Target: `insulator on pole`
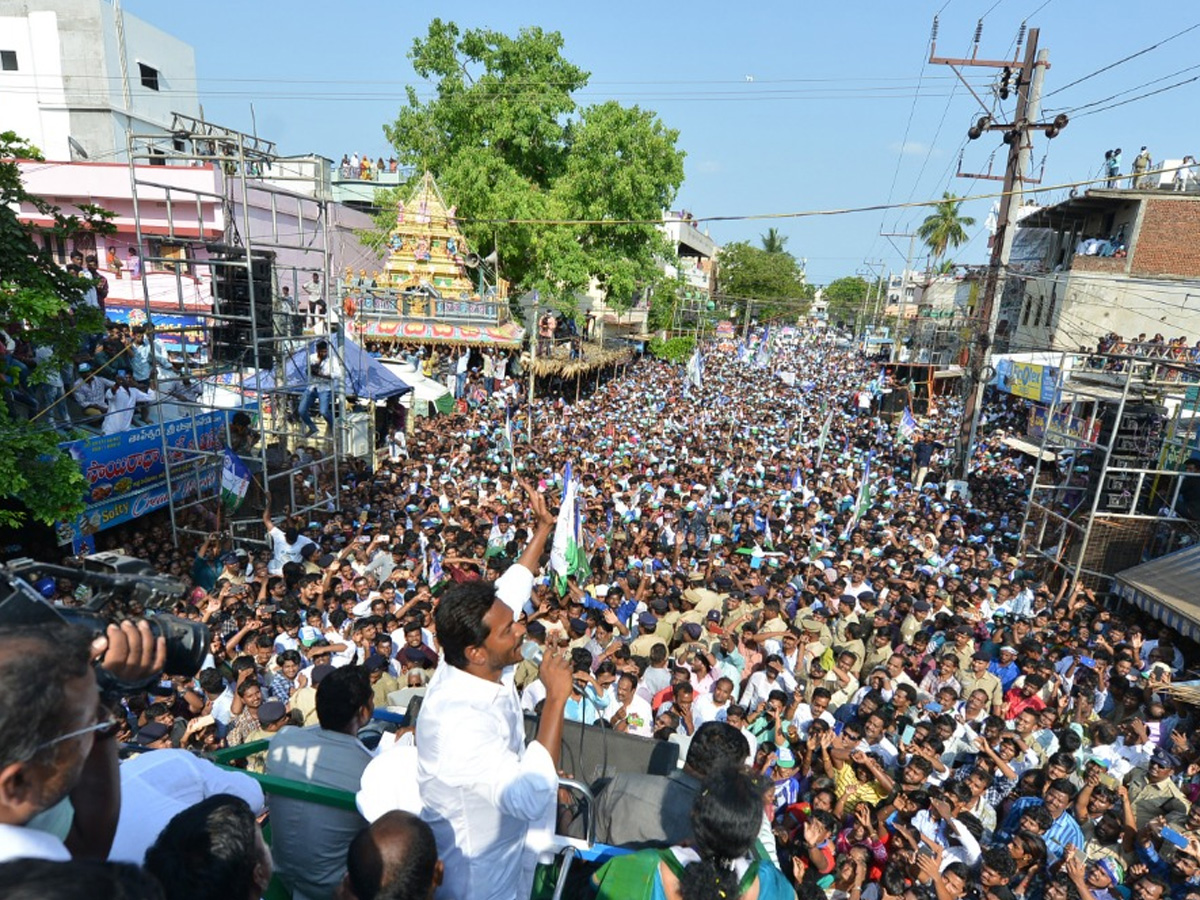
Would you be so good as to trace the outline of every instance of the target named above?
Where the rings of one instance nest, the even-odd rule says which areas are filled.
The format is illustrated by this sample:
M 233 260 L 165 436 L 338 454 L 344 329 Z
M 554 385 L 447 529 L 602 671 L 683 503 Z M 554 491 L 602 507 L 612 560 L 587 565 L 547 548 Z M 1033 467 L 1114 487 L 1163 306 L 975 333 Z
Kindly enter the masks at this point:
M 931 42 L 936 42 L 939 26 L 939 19 L 936 14 L 933 18 L 930 38 Z
M 977 45 L 980 43 L 982 35 L 983 24 L 983 20 L 981 18 L 977 24 L 976 28 L 973 42 Z

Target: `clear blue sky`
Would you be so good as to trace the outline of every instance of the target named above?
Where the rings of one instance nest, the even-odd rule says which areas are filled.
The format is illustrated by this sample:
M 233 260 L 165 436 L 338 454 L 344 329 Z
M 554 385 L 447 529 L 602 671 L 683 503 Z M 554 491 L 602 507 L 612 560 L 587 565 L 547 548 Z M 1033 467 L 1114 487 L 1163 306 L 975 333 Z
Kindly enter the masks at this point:
M 996 190 L 999 184 L 953 177 L 966 130 L 981 110 L 947 67 L 924 65 L 933 14 L 940 11 L 939 55 L 969 55 L 977 20 L 985 16 L 980 57 L 1002 57 L 1010 52 L 1022 19 L 1042 29 L 1041 46 L 1051 51 L 1046 93 L 1200 22 L 1200 12 L 1113 0 L 845 0 L 833 3 L 757 2 L 532 3 L 519 0 L 461 1 L 450 5 L 373 0 L 341 5 L 308 0 L 194 3 L 124 0 L 124 9 L 195 45 L 201 98 L 208 119 L 249 131 L 252 100 L 260 136 L 274 139 L 283 153 L 317 152 L 339 160 L 343 152 L 390 153 L 380 128 L 402 104 L 404 85 L 415 83 L 406 52 L 435 14 L 468 26 L 513 31 L 528 24 L 563 33 L 566 57 L 591 72 L 591 83 L 578 99 L 584 104 L 612 98 L 656 110 L 687 152 L 686 177 L 676 204 L 701 217 L 842 208 Z M 1156 160 L 1200 153 L 1194 113 L 1200 94 L 1199 81 L 1154 97 L 1075 119 L 1056 141 L 1034 143 L 1035 178 L 1044 155 L 1047 185 L 1095 176 L 1109 147 L 1122 146 L 1126 172 L 1141 145 L 1148 145 Z M 808 260 L 810 280 L 820 284 L 862 268 L 867 257 L 899 271 L 907 241 L 897 250 L 877 232 L 912 230 L 926 212 L 910 210 L 784 221 L 713 223 L 711 233 L 719 242 L 756 238 L 772 223 L 789 237 L 788 250 Z M 1199 75 L 1200 28 L 1045 100 L 1052 113 L 1126 92 L 1118 101 Z M 966 145 L 964 171 L 983 171 L 995 150 L 995 172 L 1003 171 L 1004 147 L 995 133 Z M 987 252 L 983 224 L 991 201 L 980 200 L 964 211 L 978 219 L 972 244 L 951 254 L 959 262 L 984 262 Z M 983 93 L 994 72 L 976 68 L 967 77 Z

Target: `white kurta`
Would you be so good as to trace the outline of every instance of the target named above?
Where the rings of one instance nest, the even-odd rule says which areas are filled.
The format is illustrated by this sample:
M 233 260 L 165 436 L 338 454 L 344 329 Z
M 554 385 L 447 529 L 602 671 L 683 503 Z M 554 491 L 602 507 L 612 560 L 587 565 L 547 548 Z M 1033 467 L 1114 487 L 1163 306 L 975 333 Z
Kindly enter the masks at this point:
M 557 788 L 557 772 L 549 752 L 539 742 L 525 743 L 523 715 L 510 668 L 497 684 L 443 663 L 432 678 L 417 725 L 418 779 L 423 807 L 421 816 L 434 830 L 440 858 L 445 865 L 445 879 L 437 894 L 439 898 L 486 900 L 524 900 L 530 892 L 537 851 L 551 835 Z M 513 565 L 497 583 L 497 596 L 517 614 L 530 596 L 533 574 L 519 565 Z
M 158 398 L 153 390 L 145 391 L 135 387 L 131 388 L 117 387 L 112 389 L 109 396 L 109 403 L 103 423 L 102 430 L 105 435 L 115 434 L 129 429 L 137 402 L 153 402 Z

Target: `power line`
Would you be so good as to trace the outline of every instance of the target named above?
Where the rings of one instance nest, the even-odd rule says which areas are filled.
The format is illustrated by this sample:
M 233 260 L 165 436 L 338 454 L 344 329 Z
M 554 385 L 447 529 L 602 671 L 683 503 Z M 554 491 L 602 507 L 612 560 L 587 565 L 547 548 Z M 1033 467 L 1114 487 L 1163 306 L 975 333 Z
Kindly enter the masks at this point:
M 612 93 L 576 94 L 571 96 L 600 100 L 630 100 L 641 103 L 707 102 L 886 100 L 905 99 L 912 89 L 906 86 L 877 86 L 872 88 L 827 88 L 811 91 L 784 89 L 778 91 L 736 92 L 688 92 L 653 94 L 637 93 L 616 94 Z M 268 93 L 249 91 L 163 91 L 179 99 L 240 98 L 263 101 L 361 103 L 384 102 L 398 104 L 407 104 L 407 96 L 402 94 L 324 93 Z M 551 98 L 545 94 L 497 93 L 466 98 L 466 102 L 476 106 L 493 103 L 498 100 L 523 103 L 535 103 Z M 38 89 L 11 88 L 5 93 L 32 96 L 42 92 Z M 927 92 L 921 96 L 931 98 L 951 97 L 951 93 Z M 424 95 L 424 100 L 433 100 L 435 95 Z
M 1046 94 L 1047 98 L 1077 85 L 1125 63 L 1148 53 L 1200 27 L 1200 21 L 1156 43 L 1115 61 L 1054 90 Z
M 913 94 L 902 138 L 897 151 L 897 156 L 892 178 L 886 201 L 890 203 L 894 194 L 914 116 L 916 107 L 921 95 L 921 88 L 928 63 L 928 54 L 923 52 L 917 82 L 917 87 Z M 936 39 L 938 28 L 938 18 L 935 14 L 931 27 L 930 42 Z M 886 223 L 886 209 L 884 214 L 881 218 L 878 231 L 883 231 Z M 867 256 L 872 256 L 875 245 L 873 241 Z M 948 0 L 942 8 L 943 11 L 952 0 Z
M 940 198 L 912 202 L 871 204 L 863 206 L 775 213 L 699 216 L 693 218 L 695 222 L 753 221 L 799 218 L 811 218 L 895 209 L 933 207 L 944 201 Z M 481 224 L 506 225 L 617 226 L 665 224 L 672 220 L 660 219 L 506 219 L 468 218 L 460 215 L 458 220 Z M 1102 184 L 1108 181 L 1105 176 L 1047 185 L 1025 186 L 1021 191 L 1025 194 L 1037 194 Z M 1002 198 L 1016 192 L 1002 190 L 954 198 L 960 202 Z M 1178 167 L 1151 169 L 1142 174 L 1146 176 L 1177 171 Z
M 1141 89 L 1177 76 L 1200 68 L 1200 64 L 1187 67 L 1117 92 L 1099 100 L 1069 108 L 1065 110 L 1069 115 L 1074 115 L 1080 111 L 1098 106 Z
M 329 79 L 222 77 L 193 78 L 173 77 L 171 82 L 184 83 L 253 83 L 295 85 L 374 85 L 408 87 L 411 81 L 388 79 Z M 609 85 L 620 86 L 650 85 L 655 86 L 686 85 L 748 85 L 744 80 L 730 79 L 686 79 L 648 80 L 588 81 L 582 87 Z M 841 75 L 842 76 L 794 78 L 755 78 L 753 84 L 843 83 L 861 81 L 908 81 L 910 76 L 865 76 Z M 559 87 L 573 85 L 576 81 L 533 80 L 505 78 L 503 86 L 532 87 Z M 118 83 L 124 80 L 121 75 L 91 74 L 71 75 L 71 81 L 106 81 Z M 952 75 L 930 75 L 929 80 L 957 81 Z M 13 77 L 37 80 L 40 76 L 52 81 L 50 77 L 31 74 Z M 502 85 L 477 85 L 477 88 L 498 87 Z M 160 88 L 160 93 L 170 90 Z
M 1179 82 L 1115 103 L 1078 114 L 1075 118 L 1080 118 L 1096 114 L 1126 105 L 1191 84 L 1200 80 L 1200 75 Z

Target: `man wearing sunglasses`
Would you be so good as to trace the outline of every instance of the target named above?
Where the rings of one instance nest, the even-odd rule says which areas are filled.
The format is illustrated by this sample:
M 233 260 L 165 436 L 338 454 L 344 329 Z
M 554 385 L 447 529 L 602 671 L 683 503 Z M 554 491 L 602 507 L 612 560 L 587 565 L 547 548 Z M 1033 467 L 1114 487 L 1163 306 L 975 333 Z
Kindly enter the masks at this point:
M 109 626 L 105 635 L 93 639 L 85 630 L 62 623 L 0 627 L 0 754 L 0 861 L 30 857 L 57 860 L 74 858 L 106 860 L 115 832 L 121 800 L 114 715 L 103 704 L 92 663 L 96 661 L 116 679 L 133 684 L 161 671 L 167 654 L 164 639 L 152 636 L 147 621 Z

